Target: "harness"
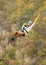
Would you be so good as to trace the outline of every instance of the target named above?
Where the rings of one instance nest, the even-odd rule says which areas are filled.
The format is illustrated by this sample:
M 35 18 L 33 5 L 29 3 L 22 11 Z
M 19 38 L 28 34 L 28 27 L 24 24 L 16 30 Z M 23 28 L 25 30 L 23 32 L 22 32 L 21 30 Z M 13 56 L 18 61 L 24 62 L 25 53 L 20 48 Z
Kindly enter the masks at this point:
M 28 33 L 28 31 L 24 28 L 26 27 L 23 27 L 23 30 L 27 31 L 25 32 Z

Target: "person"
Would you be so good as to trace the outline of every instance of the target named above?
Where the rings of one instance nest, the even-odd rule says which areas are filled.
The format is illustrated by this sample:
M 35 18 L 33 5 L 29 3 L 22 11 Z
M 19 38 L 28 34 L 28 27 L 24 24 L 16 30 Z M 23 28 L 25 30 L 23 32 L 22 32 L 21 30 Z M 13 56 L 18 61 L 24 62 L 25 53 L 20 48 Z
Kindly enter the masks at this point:
M 20 36 L 24 36 L 23 37 L 27 35 L 30 31 L 37 21 L 39 19 L 40 15 L 38 15 L 38 18 L 37 16 L 34 22 L 30 21 L 26 24 L 23 24 L 22 27 L 22 31 L 19 31 L 15 32 L 15 33 L 12 38 L 12 40 L 13 40 L 18 37 Z
M 26 23 L 22 25 L 22 30 L 20 31 L 16 31 L 12 38 L 12 40 L 13 40 L 18 37 L 20 36 L 24 36 L 23 37 L 28 34 L 29 30 L 30 32 L 30 27 L 33 23 L 34 22 L 30 21 L 26 24 Z
M 22 32 L 26 33 L 24 34 L 27 35 L 30 30 L 30 26 L 34 23 L 31 21 L 30 20 L 27 24 L 25 23 L 22 27 Z

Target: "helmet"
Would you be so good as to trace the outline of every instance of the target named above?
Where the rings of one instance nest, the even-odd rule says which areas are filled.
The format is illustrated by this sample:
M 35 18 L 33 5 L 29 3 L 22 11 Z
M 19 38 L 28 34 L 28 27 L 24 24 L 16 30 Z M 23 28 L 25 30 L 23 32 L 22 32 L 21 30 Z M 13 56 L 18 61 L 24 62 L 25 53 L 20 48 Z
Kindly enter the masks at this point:
M 32 21 L 29 21 L 28 24 L 32 24 Z

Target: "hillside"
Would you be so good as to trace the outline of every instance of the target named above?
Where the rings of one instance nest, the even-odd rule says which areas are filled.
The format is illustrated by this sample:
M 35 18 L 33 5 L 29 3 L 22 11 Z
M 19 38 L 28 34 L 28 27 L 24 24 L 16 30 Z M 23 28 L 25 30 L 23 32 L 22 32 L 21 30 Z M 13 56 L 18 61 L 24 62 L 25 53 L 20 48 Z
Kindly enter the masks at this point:
M 46 0 L 0 0 L 0 65 L 46 65 Z M 24 37 L 19 37 L 13 41 L 8 42 L 10 41 L 9 40 L 10 34 L 20 30 L 21 32 L 21 28 L 24 23 L 26 23 L 31 20 L 32 21 L 36 20 L 34 19 L 39 15 L 41 15 L 39 19 L 33 28 L 30 32 L 29 34 L 28 32 L 28 35 Z

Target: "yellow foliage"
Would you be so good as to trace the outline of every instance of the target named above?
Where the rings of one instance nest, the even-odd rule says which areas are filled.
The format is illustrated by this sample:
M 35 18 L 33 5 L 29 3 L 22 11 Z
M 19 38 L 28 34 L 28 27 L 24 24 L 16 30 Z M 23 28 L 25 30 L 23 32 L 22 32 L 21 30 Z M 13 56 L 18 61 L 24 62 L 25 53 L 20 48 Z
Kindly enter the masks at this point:
M 18 8 L 16 11 L 17 16 L 18 15 L 21 15 L 22 14 L 21 9 L 22 8 Z
M 18 4 L 16 5 L 21 7 L 23 5 L 24 1 L 22 0 L 17 0 L 16 4 Z
M 42 19 L 42 23 L 40 24 L 45 25 L 46 23 L 46 14 Z
M 29 5 L 28 3 L 28 8 L 32 8 L 30 9 L 34 8 L 34 3 L 30 3 Z
M 0 62 L 0 65 L 4 65 L 4 63 L 2 62 Z
M 11 18 L 15 17 L 15 14 L 13 14 L 12 13 Z
M 46 10 L 46 2 L 44 2 L 42 7 L 39 8 L 38 12 L 42 12 Z
M 44 22 L 46 20 L 46 16 L 44 16 L 43 19 Z

